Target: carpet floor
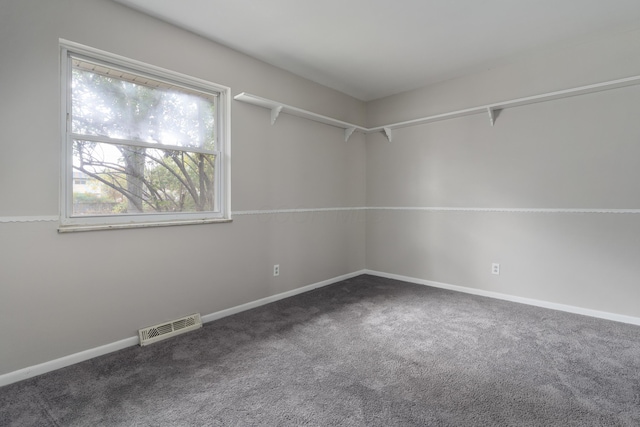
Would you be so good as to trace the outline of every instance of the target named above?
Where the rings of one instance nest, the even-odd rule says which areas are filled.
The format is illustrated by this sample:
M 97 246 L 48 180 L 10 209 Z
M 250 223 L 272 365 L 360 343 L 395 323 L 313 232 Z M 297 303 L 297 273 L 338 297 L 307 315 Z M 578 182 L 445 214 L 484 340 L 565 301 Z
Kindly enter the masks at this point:
M 133 347 L 0 388 L 0 426 L 11 426 L 640 426 L 640 327 L 364 275 L 206 324 L 202 329 L 146 347 Z

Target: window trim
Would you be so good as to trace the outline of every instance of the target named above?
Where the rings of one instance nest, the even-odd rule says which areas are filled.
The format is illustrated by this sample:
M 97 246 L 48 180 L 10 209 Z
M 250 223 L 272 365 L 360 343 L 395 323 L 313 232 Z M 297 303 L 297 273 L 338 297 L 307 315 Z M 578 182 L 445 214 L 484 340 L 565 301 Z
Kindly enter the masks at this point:
M 59 232 L 64 232 L 180 225 L 225 222 L 231 222 L 231 201 L 230 197 L 231 181 L 230 166 L 231 88 L 121 56 L 66 40 L 60 38 L 60 65 L 61 115 L 60 119 L 61 139 L 60 219 Z M 150 214 L 114 215 L 79 217 L 72 217 L 72 158 L 74 137 L 80 136 L 72 133 L 70 112 L 71 102 L 71 62 L 70 55 L 104 63 L 108 65 L 168 82 L 192 91 L 211 92 L 217 94 L 217 149 L 215 178 L 219 210 L 214 212 L 156 213 Z M 168 146 L 163 148 L 171 149 L 176 147 Z

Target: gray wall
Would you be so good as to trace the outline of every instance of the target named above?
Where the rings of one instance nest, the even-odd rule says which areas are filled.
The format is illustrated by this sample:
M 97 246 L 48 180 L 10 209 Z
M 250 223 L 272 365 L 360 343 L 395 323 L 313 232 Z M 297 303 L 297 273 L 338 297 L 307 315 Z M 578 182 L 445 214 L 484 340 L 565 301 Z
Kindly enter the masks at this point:
M 134 336 L 139 328 L 196 312 L 207 314 L 365 268 L 365 213 L 357 211 L 237 216 L 231 224 L 219 224 L 64 234 L 57 234 L 57 222 L 34 222 L 0 223 L 0 325 L 0 375 L 15 370 Z M 0 217 L 57 215 L 59 210 L 60 142 L 59 37 L 232 87 L 232 95 L 245 91 L 363 125 L 365 110 L 363 103 L 106 0 L 11 0 L 0 3 L 0 120 L 2 155 L 0 159 Z M 283 115 L 272 128 L 268 110 L 232 100 L 232 211 L 365 206 L 365 136 L 356 133 L 346 145 L 341 130 Z M 272 277 L 272 264 L 280 263 L 281 276 Z
M 391 144 L 378 134 L 367 136 L 367 207 L 539 208 L 640 209 L 640 122 L 638 112 L 640 85 L 504 110 L 492 128 L 486 114 L 396 130 Z M 640 316 L 640 214 L 466 212 L 398 210 L 369 210 L 367 214 L 367 268 L 377 271 L 625 315 Z M 533 54 L 478 74 L 371 102 L 367 106 L 369 125 L 380 125 L 479 105 L 640 74 L 640 31 L 630 31 L 544 53 Z M 501 263 L 501 275 L 490 274 L 491 262 Z

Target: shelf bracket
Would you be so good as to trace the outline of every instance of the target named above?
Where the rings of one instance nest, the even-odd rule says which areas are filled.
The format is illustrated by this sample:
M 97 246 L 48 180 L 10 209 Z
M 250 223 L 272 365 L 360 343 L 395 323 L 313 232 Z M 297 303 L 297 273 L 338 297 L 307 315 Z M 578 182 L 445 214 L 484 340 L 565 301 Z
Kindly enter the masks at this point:
M 346 143 L 355 130 L 355 127 L 349 127 L 344 130 L 344 139 Z
M 274 125 L 279 115 L 283 109 L 283 106 L 278 106 L 272 109 L 271 110 L 271 124 Z
M 487 107 L 487 111 L 489 116 L 491 126 L 494 126 L 496 120 L 500 112 L 500 110 L 498 109 L 494 109 L 491 107 Z
M 392 142 L 392 129 L 389 127 L 384 127 L 383 130 L 389 142 Z

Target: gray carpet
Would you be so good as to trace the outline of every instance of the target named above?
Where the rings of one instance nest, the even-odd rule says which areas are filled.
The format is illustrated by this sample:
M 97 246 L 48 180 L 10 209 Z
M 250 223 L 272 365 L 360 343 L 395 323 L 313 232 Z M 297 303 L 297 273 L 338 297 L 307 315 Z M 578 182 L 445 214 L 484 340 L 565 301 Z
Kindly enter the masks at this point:
M 430 426 L 640 426 L 640 327 L 612 322 L 368 276 L 359 277 L 214 322 L 197 331 L 143 348 L 134 347 L 5 387 L 0 388 L 0 425 L 9 426 Z

